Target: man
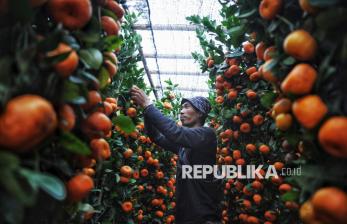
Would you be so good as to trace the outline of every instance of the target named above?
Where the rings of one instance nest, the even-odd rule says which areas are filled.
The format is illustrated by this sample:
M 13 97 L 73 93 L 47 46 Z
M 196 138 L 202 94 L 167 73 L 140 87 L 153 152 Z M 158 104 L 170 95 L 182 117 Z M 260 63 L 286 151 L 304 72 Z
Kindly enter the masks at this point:
M 203 97 L 195 97 L 182 100 L 182 108 L 180 114 L 180 119 L 183 126 L 178 126 L 174 121 L 164 116 L 158 109 L 154 107 L 146 94 L 135 85 L 131 90 L 131 95 L 134 102 L 144 108 L 145 128 L 150 138 L 158 145 L 179 155 L 179 159 L 177 164 L 176 183 L 176 224 L 215 224 L 220 223 L 221 215 L 220 203 L 222 195 L 222 191 L 218 182 L 210 174 L 207 179 L 192 179 L 182 178 L 182 165 L 216 165 L 216 154 L 217 142 L 215 133 L 213 129 L 208 127 L 203 127 L 206 117 L 210 110 L 210 105 L 207 99 Z

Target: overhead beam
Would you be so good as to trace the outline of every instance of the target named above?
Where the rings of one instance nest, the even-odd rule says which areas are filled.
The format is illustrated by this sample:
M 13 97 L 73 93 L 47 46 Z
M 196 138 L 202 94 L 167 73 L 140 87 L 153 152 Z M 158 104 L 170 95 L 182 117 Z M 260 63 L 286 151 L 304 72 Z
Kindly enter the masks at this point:
M 210 90 L 206 89 L 196 88 L 196 89 L 181 87 L 177 87 L 176 90 L 180 91 L 184 91 L 199 92 L 207 92 Z M 154 87 L 158 89 L 161 87 L 159 86 Z
M 208 77 L 208 74 L 207 73 L 193 72 L 189 72 L 183 71 L 179 72 L 169 71 L 160 71 L 160 75 L 172 75 L 189 76 L 193 76 Z M 149 73 L 152 74 L 159 74 L 158 71 L 154 70 L 150 70 Z
M 152 28 L 152 30 L 165 30 L 182 31 L 196 31 L 196 30 L 199 26 L 194 25 L 178 24 L 152 24 L 152 26 L 151 28 L 150 24 L 137 24 L 133 25 L 133 28 L 137 30 L 149 30 Z
M 147 58 L 157 58 L 155 57 L 162 59 L 195 59 L 191 56 L 193 55 L 183 54 L 159 54 L 155 55 L 154 53 L 146 53 L 143 55 Z

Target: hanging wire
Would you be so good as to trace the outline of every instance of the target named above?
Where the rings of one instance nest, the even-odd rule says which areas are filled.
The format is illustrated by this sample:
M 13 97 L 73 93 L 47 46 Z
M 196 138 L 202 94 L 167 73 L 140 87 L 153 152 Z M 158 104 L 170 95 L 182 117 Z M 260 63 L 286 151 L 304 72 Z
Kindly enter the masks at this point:
M 156 66 L 158 71 L 158 75 L 159 83 L 162 96 L 163 94 L 163 88 L 161 80 L 160 71 L 158 61 L 158 55 L 156 43 L 154 35 L 154 33 L 152 25 L 151 16 L 151 12 L 149 2 L 150 1 L 146 0 L 146 2 L 148 10 L 148 17 L 149 27 L 151 32 L 153 45 L 154 46 L 154 50 Z

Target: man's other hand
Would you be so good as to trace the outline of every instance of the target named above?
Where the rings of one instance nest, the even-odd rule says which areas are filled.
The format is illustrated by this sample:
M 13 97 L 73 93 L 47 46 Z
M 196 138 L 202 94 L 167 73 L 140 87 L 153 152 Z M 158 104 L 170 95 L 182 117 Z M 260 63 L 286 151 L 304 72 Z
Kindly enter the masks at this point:
M 134 85 L 131 89 L 130 91 L 131 95 L 131 99 L 134 100 L 135 103 L 143 108 L 145 108 L 152 103 L 148 96 L 145 94 L 143 90 Z

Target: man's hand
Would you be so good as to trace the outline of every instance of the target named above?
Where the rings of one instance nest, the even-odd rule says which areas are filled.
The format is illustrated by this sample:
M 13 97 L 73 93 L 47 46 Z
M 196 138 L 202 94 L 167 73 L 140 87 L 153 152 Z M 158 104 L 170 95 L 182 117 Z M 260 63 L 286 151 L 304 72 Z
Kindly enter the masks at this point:
M 131 89 L 130 94 L 131 92 L 131 99 L 134 100 L 135 103 L 143 108 L 147 107 L 148 105 L 152 104 L 151 99 L 150 101 L 149 97 L 144 93 L 145 92 L 136 86 L 133 86 Z

